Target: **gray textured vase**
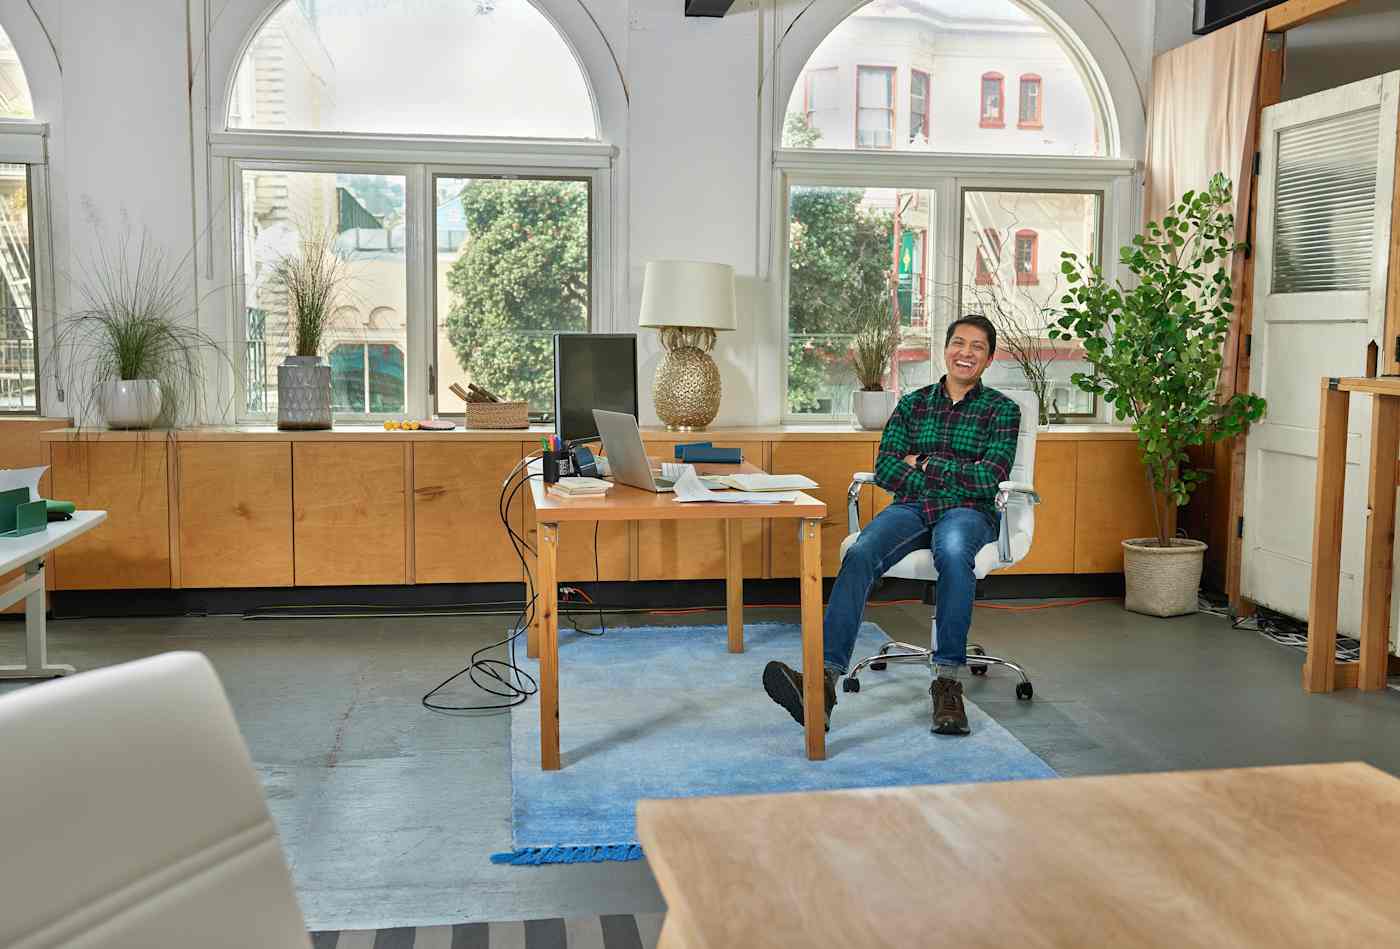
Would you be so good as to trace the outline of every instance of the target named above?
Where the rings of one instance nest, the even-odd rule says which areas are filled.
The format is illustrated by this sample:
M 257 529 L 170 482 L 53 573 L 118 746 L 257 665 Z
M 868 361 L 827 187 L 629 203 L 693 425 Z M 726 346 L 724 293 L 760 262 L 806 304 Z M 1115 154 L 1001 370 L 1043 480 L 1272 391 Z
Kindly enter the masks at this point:
M 321 357 L 287 356 L 278 368 L 278 428 L 285 430 L 307 430 L 330 429 L 332 425 L 332 403 L 331 370 Z

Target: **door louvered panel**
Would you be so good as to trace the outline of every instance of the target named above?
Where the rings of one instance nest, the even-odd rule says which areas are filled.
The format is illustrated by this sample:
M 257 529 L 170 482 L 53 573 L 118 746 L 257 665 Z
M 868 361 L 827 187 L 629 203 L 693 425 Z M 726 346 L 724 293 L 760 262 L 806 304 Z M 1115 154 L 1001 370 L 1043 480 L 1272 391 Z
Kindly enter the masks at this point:
M 1373 274 L 1377 177 L 1381 112 L 1378 106 L 1281 130 L 1277 137 L 1276 199 L 1272 290 L 1274 294 L 1359 290 L 1369 290 Z

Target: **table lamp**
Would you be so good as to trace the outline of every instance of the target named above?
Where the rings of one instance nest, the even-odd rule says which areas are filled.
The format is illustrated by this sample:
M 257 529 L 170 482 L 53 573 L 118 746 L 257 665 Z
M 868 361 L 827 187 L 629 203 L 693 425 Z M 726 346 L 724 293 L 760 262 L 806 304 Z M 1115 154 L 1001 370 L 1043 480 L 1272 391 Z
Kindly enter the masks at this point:
M 653 385 L 653 399 L 658 417 L 672 431 L 702 431 L 716 418 L 721 400 L 721 376 L 709 353 L 716 341 L 716 332 L 736 329 L 734 270 L 728 265 L 698 261 L 650 261 L 646 266 L 639 326 L 657 328 L 666 353 L 657 368 Z

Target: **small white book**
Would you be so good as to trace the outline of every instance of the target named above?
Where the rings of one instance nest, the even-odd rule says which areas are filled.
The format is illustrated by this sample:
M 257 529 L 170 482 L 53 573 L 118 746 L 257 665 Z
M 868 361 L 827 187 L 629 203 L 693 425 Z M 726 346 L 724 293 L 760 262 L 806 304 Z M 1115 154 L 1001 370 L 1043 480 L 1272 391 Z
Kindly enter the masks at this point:
M 802 474 L 772 474 L 760 473 L 740 473 L 723 476 L 722 480 L 739 490 L 749 492 L 782 492 L 806 490 L 818 487 L 816 482 Z
M 588 477 L 562 477 L 555 483 L 548 486 L 554 492 L 562 495 L 573 496 L 601 495 L 606 493 L 612 486 L 610 482 L 601 479 Z

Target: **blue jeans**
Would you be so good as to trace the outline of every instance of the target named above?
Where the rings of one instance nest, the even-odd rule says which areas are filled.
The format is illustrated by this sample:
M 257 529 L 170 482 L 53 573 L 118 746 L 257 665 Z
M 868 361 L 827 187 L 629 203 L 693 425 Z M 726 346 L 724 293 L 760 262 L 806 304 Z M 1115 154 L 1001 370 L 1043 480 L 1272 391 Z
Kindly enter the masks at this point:
M 964 664 L 975 593 L 974 561 L 979 550 L 997 538 L 997 524 L 985 513 L 968 508 L 956 508 L 945 512 L 931 529 L 925 518 L 921 503 L 894 503 L 883 510 L 865 527 L 842 561 L 824 616 L 825 665 L 845 673 L 849 666 L 866 601 L 875 582 L 890 568 L 914 550 L 931 547 L 938 572 L 933 661 L 935 665 L 956 666 Z

